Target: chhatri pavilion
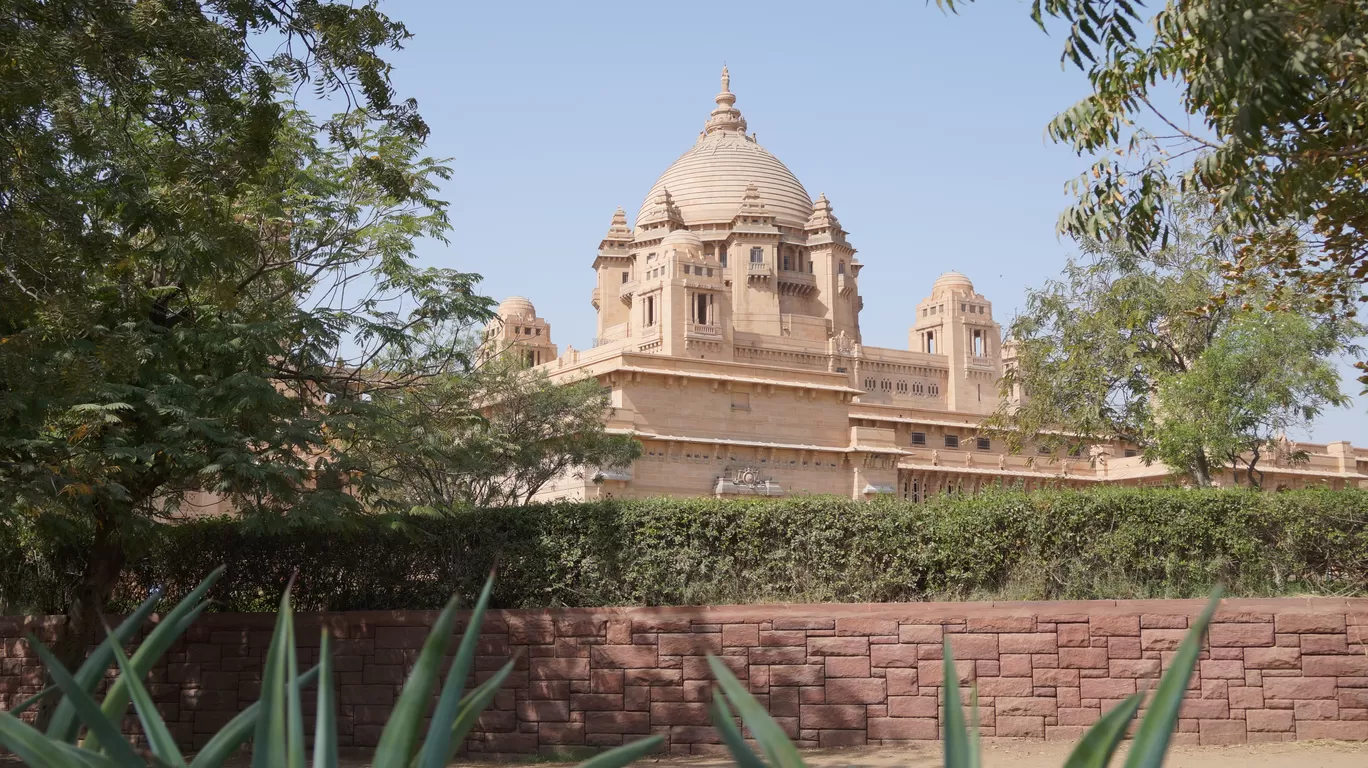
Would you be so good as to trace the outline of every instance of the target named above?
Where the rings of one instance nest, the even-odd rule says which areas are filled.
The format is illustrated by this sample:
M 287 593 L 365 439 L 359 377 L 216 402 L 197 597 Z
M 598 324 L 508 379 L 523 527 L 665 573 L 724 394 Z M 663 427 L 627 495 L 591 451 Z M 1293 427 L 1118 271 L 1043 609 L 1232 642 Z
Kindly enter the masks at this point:
M 887 494 L 913 500 L 1000 484 L 1040 487 L 1168 483 L 1171 473 L 1163 464 L 1147 464 L 1124 444 L 1101 444 L 1060 456 L 1034 451 L 1013 455 L 977 427 L 997 406 L 1005 352 L 992 304 L 965 275 L 950 271 L 935 280 L 911 317 L 906 350 L 864 346 L 860 327 L 862 263 L 825 194 L 813 199 L 799 180 L 749 133 L 724 67 L 721 91 L 697 141 L 656 180 L 631 225 L 619 208 L 593 260 L 597 336 L 589 350 L 559 349 L 551 342 L 551 327 L 524 297 L 502 303 L 487 338 L 560 381 L 592 376 L 612 392 L 607 429 L 639 438 L 644 452 L 630 469 L 576 471 L 544 489 L 541 498 L 834 494 L 861 499 Z M 1294 446 L 1310 460 L 1292 463 L 1290 445 L 1262 465 L 1265 489 L 1319 485 L 1340 488 L 1368 482 L 1368 451 L 1342 443 Z M 1233 485 L 1229 469 L 1219 480 Z

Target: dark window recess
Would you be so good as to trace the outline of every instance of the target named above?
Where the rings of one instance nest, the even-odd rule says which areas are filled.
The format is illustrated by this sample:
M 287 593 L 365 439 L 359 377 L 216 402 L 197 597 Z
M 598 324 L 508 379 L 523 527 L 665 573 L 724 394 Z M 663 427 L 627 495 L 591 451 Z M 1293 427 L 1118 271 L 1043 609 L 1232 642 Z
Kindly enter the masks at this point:
M 948 448 L 959 448 L 959 437 L 955 435 L 944 435 L 944 445 Z
M 976 449 L 980 451 L 987 451 L 991 450 L 991 442 L 990 438 L 980 437 L 976 439 Z
M 1082 448 L 1081 446 L 1073 446 L 1068 452 L 1068 456 L 1076 458 L 1081 456 Z
M 1133 449 L 1124 449 L 1124 458 L 1133 458 L 1139 455 L 1138 451 Z
M 911 432 L 911 445 L 916 446 L 925 446 L 927 443 L 927 435 L 923 432 Z

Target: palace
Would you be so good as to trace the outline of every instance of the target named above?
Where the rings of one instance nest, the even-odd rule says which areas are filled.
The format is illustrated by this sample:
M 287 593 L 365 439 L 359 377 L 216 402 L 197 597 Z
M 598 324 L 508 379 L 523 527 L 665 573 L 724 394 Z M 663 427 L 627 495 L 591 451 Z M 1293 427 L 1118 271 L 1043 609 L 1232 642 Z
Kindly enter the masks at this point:
M 558 381 L 592 376 L 612 391 L 608 430 L 637 436 L 644 455 L 630 469 L 577 472 L 544 489 L 542 498 L 832 494 L 864 499 L 887 493 L 915 501 L 943 492 L 970 492 L 999 483 L 1035 488 L 1105 483 L 1156 484 L 1171 482 L 1169 468 L 1145 462 L 1124 444 L 1099 444 L 1064 455 L 1012 455 L 977 427 L 999 404 L 998 383 L 1008 354 L 990 301 L 962 273 L 944 273 L 914 309 L 906 350 L 864 346 L 860 327 L 862 264 L 825 194 L 813 198 L 787 167 L 750 136 L 723 68 L 721 91 L 696 143 L 658 177 L 631 226 L 618 208 L 592 262 L 596 280 L 591 302 L 597 313 L 597 335 L 591 349 L 557 351 L 549 325 L 524 297 L 505 300 L 487 334 L 488 343 L 514 351 Z M 1291 462 L 1289 445 L 1263 464 L 1265 489 L 1306 486 L 1355 487 L 1368 480 L 1368 451 L 1343 443 L 1294 446 L 1310 460 Z M 1235 483 L 1229 469 L 1219 477 L 1223 485 Z

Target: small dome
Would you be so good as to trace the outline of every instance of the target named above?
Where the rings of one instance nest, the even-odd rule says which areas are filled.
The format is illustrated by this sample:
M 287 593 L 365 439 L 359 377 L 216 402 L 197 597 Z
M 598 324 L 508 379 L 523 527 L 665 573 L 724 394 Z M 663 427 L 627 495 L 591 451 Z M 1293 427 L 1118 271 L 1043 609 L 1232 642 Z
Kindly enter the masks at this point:
M 516 317 L 536 317 L 536 311 L 532 303 L 526 298 L 519 296 L 514 296 L 506 299 L 497 306 L 496 314 L 501 318 Z
M 695 249 L 700 251 L 703 247 L 703 242 L 697 234 L 687 230 L 674 230 L 665 236 L 660 243 L 661 247 L 665 247 L 674 246 Z
M 974 287 L 969 277 L 954 271 L 942 274 L 933 284 L 932 293 L 933 297 L 947 293 L 974 293 Z

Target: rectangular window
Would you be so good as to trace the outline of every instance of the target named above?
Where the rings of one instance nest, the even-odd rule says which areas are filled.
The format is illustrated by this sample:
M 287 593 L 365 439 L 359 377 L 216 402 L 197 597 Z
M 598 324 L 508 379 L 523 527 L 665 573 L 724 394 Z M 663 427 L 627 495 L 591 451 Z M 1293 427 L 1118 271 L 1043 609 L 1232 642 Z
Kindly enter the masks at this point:
M 978 437 L 976 440 L 976 449 L 980 451 L 987 451 L 991 450 L 991 442 L 990 438 L 982 437 Z
M 927 443 L 927 435 L 923 432 L 911 432 L 911 445 L 916 446 L 925 446 Z
M 959 437 L 956 435 L 944 435 L 944 446 L 948 448 L 959 448 Z
M 762 263 L 764 254 L 763 248 L 757 247 L 753 247 L 750 251 L 750 263 Z
M 983 357 L 986 352 L 986 348 L 984 332 L 977 329 L 973 331 L 973 354 L 977 357 Z
M 655 313 L 655 297 L 651 296 L 652 297 L 646 297 L 645 304 L 645 325 L 648 327 L 655 325 L 656 320 Z
M 751 410 L 749 393 L 732 393 L 731 398 L 731 406 L 732 410 L 750 411 Z
M 625 283 L 629 282 L 629 278 L 630 272 L 622 272 L 622 282 Z
M 694 322 L 701 325 L 707 325 L 709 322 L 709 295 L 702 292 L 695 293 L 694 312 Z
M 1133 449 L 1124 449 L 1124 458 L 1133 458 L 1139 455 L 1138 451 Z
M 790 257 L 787 253 L 783 256 L 782 269 L 786 271 L 790 271 Z
M 705 269 L 707 278 L 708 277 L 712 277 L 713 275 L 713 269 L 710 267 Z
M 935 335 L 934 331 L 927 331 L 925 335 L 925 352 L 929 354 L 936 354 L 936 350 Z
M 691 266 L 689 265 L 684 265 L 683 267 L 683 271 L 685 275 L 687 275 L 691 274 Z
M 728 249 L 724 246 L 719 247 L 719 259 L 720 265 L 725 269 L 728 265 Z

